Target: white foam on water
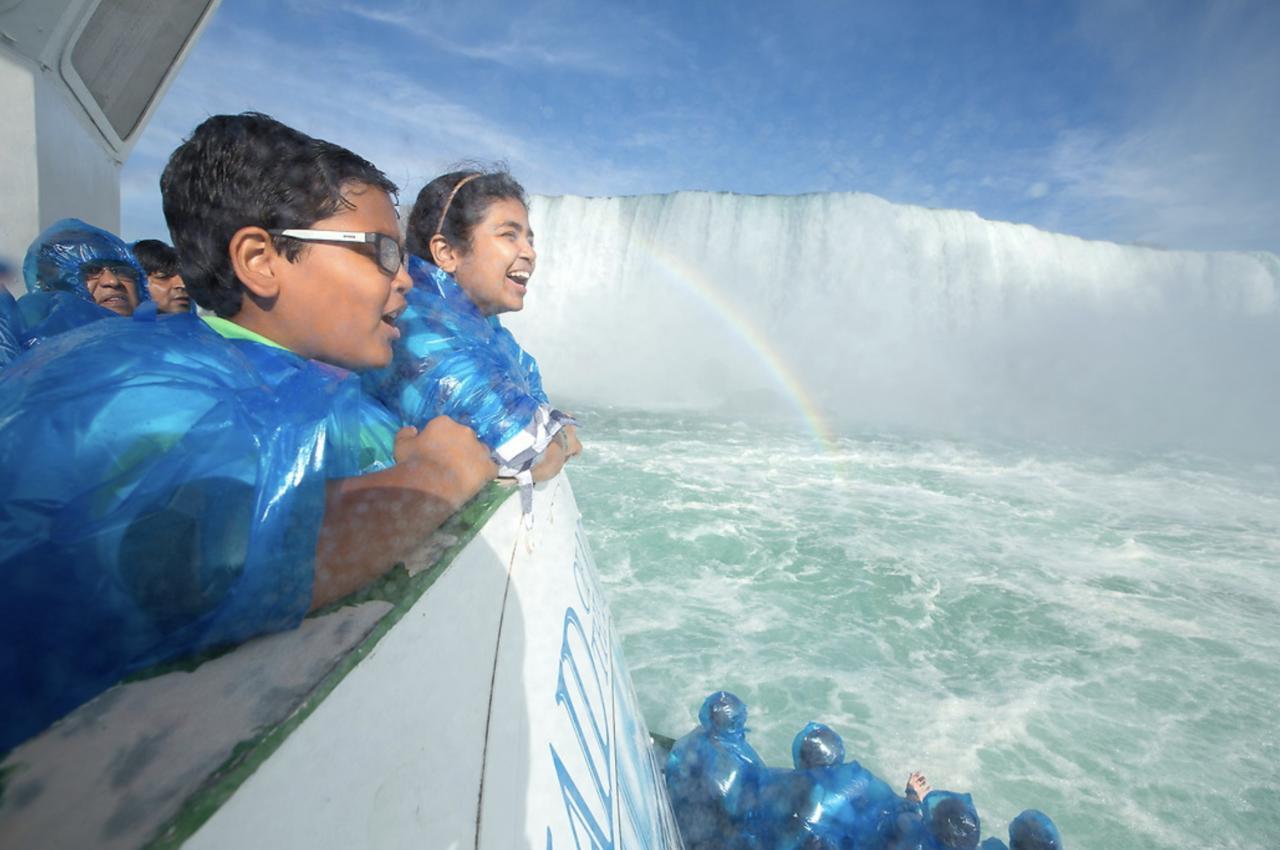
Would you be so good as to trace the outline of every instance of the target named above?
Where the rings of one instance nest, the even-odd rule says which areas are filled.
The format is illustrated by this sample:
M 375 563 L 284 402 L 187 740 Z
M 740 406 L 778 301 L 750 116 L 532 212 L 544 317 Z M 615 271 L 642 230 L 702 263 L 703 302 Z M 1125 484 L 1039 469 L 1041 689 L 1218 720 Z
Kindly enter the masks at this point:
M 1188 455 L 1096 454 L 984 442 L 841 436 L 835 450 L 847 468 L 837 477 L 805 436 L 781 430 L 752 434 L 733 423 L 683 415 L 677 428 L 666 414 L 586 409 L 583 434 L 587 450 L 573 471 L 588 528 L 649 725 L 665 735 L 687 732 L 706 693 L 726 687 L 749 703 L 751 740 L 771 764 L 788 763 L 791 737 L 807 720 L 822 720 L 844 735 L 848 752 L 897 787 L 911 769 L 924 769 L 936 787 L 973 791 L 988 835 L 1004 835 L 1004 824 L 1022 808 L 1040 807 L 1056 819 L 1071 847 L 1261 847 L 1280 825 L 1268 802 L 1280 794 L 1280 745 L 1268 732 L 1280 681 L 1280 579 L 1280 478 L 1273 467 L 1238 466 Z

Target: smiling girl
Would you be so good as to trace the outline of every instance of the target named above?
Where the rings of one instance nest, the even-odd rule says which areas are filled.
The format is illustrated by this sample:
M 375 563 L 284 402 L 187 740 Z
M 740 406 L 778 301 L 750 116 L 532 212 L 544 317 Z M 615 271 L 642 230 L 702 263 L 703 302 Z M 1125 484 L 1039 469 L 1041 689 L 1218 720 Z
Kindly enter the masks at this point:
M 408 269 L 415 286 L 408 295 L 409 306 L 398 323 L 403 335 L 395 344 L 392 366 L 366 376 L 366 386 L 408 425 L 416 427 L 435 416 L 447 415 L 475 431 L 505 475 L 512 475 L 526 484 L 554 477 L 568 459 L 581 451 L 572 419 L 549 405 L 535 360 L 522 350 L 498 319 L 499 313 L 522 310 L 537 260 L 523 188 L 507 172 L 455 171 L 432 180 L 419 192 L 407 226 Z

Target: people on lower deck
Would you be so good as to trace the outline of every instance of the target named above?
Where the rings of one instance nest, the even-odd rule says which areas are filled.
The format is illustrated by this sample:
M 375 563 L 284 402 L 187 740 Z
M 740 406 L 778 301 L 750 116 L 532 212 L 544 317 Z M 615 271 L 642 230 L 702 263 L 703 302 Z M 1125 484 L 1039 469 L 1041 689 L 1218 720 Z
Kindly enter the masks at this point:
M 814 838 L 829 847 L 877 847 L 887 824 L 909 803 L 896 795 L 886 783 L 855 761 L 846 761 L 842 737 L 826 724 L 810 722 L 794 737 L 792 751 L 794 770 L 770 770 L 763 785 L 757 826 L 766 846 L 785 848 L 801 847 Z
M 935 790 L 924 798 L 924 822 L 933 846 L 944 850 L 973 850 L 978 847 L 981 829 L 981 821 L 969 794 Z
M 1062 839 L 1056 826 L 1047 815 L 1036 809 L 1023 810 L 1010 824 L 1009 829 L 1009 850 L 1062 850 Z
M 499 313 L 521 310 L 537 262 L 523 188 L 505 172 L 460 171 L 446 174 L 428 183 L 419 194 L 406 228 L 410 272 L 414 282 L 392 366 L 366 376 L 366 387 L 411 426 L 443 413 L 473 427 L 505 474 L 538 481 L 554 476 L 568 459 L 582 450 L 571 418 L 550 406 L 535 362 L 500 323 Z
M 764 762 L 745 739 L 747 707 L 733 694 L 722 690 L 707 696 L 699 710 L 699 726 L 676 742 L 666 762 L 664 773 L 675 816 L 687 850 L 710 850 L 717 848 L 761 848 L 751 828 L 751 819 L 755 814 Z
M 823 723 L 810 722 L 795 736 L 792 746 L 793 769 L 768 768 L 745 739 L 746 706 L 731 693 L 718 692 L 709 696 L 701 709 L 699 726 L 674 744 L 664 771 L 678 825 L 688 847 L 746 847 L 770 850 L 974 850 L 979 847 L 981 820 L 969 794 L 933 789 L 922 772 L 910 773 L 903 797 L 855 761 L 846 761 L 843 739 Z M 1010 850 L 1061 850 L 1061 839 L 1051 821 L 1041 812 L 1027 809 L 1010 826 Z M 1004 843 L 992 837 L 981 845 L 981 850 L 1004 848 Z
M 195 300 L 218 315 L 207 322 L 190 315 L 95 322 L 48 339 L 0 373 L 0 477 L 7 489 L 0 513 L 0 747 L 4 752 L 121 678 L 157 663 L 297 625 L 303 615 L 362 586 L 408 554 L 497 471 L 470 430 L 441 416 L 404 430 L 366 396 L 351 371 L 386 366 L 409 279 L 403 269 L 393 185 L 371 164 L 341 147 L 316 140 L 259 114 L 210 117 L 172 154 L 161 181 L 165 214 Z

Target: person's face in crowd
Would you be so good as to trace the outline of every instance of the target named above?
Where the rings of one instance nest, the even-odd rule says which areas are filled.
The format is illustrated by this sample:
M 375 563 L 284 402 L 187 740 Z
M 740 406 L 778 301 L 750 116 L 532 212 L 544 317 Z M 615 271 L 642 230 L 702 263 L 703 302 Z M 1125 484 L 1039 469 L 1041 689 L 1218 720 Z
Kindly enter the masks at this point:
M 156 274 L 148 275 L 148 289 L 159 313 L 185 313 L 190 311 L 191 302 L 182 277 L 177 273 L 167 276 Z
M 523 309 L 529 279 L 536 265 L 536 252 L 525 206 L 517 199 L 497 199 L 490 204 L 483 218 L 472 231 L 470 251 L 464 254 L 455 250 L 448 252 L 449 262 L 455 268 L 441 267 L 453 274 L 461 287 L 486 316 Z
M 293 263 L 278 254 L 271 269 L 280 278 L 272 312 L 278 316 L 273 338 L 300 355 L 356 370 L 383 367 L 392 361 L 392 341 L 400 336 L 394 322 L 406 306 L 405 293 L 413 286 L 403 262 L 393 277 L 377 264 L 374 245 L 309 242 Z M 401 241 L 398 216 L 389 196 L 381 190 L 356 183 L 343 194 L 352 206 L 305 227 L 316 230 L 378 232 Z
M 81 266 L 82 279 L 95 303 L 122 316 L 131 316 L 138 305 L 137 282 L 137 273 L 132 267 L 124 263 L 90 261 Z

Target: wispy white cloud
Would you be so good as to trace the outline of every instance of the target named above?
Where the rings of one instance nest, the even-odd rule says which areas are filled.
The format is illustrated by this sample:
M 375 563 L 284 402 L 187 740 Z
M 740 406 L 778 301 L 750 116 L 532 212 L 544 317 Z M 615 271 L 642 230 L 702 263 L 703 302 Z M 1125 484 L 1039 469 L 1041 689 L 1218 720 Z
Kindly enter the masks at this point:
M 640 12 L 617 8 L 599 8 L 584 14 L 582 9 L 566 9 L 546 4 L 521 4 L 514 12 L 510 6 L 482 10 L 453 3 L 409 2 L 386 8 L 344 1 L 332 3 L 331 8 L 367 21 L 393 28 L 400 34 L 408 34 L 436 50 L 467 59 L 493 63 L 519 70 L 533 66 L 615 76 L 662 72 L 662 66 L 641 62 L 634 46 L 640 44 L 679 45 L 679 40 Z M 475 20 L 484 20 L 485 26 L 473 33 Z
M 272 41 L 270 35 L 231 27 L 192 60 L 153 119 L 125 169 L 121 187 L 125 236 L 131 238 L 163 232 L 157 179 L 169 154 L 207 115 L 255 110 L 265 112 L 310 134 L 347 146 L 374 162 L 409 194 L 457 161 L 504 162 L 534 191 L 565 191 L 566 162 L 578 165 L 573 173 L 595 176 L 576 184 L 603 192 L 618 182 L 626 183 L 636 175 L 626 166 L 527 135 L 516 122 L 485 116 L 475 105 L 444 98 L 428 84 L 399 69 L 381 52 L 356 44 L 336 55 Z
M 422 16 L 401 11 L 380 10 L 347 3 L 342 10 L 366 20 L 393 27 L 421 39 L 435 49 L 466 58 L 493 62 L 510 67 L 521 67 L 532 63 L 595 73 L 620 74 L 626 70 L 616 60 L 580 45 L 546 44 L 531 43 L 522 38 L 518 41 L 507 35 L 497 42 L 469 43 L 451 38 L 424 21 Z
M 1174 19 L 1160 14 L 1161 4 L 1133 3 L 1088 5 L 1080 29 L 1115 70 L 1117 85 L 1124 87 L 1124 110 L 1117 129 L 1073 128 L 1062 131 L 1046 157 L 1045 171 L 1057 192 L 1052 201 L 1090 215 L 1120 239 L 1191 248 L 1228 248 L 1277 250 L 1280 246 L 1280 159 L 1275 156 L 1275 141 L 1280 135 L 1280 47 L 1274 39 L 1280 15 L 1257 4 L 1215 4 L 1194 8 L 1192 15 Z

